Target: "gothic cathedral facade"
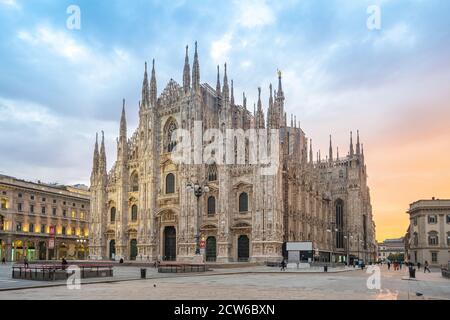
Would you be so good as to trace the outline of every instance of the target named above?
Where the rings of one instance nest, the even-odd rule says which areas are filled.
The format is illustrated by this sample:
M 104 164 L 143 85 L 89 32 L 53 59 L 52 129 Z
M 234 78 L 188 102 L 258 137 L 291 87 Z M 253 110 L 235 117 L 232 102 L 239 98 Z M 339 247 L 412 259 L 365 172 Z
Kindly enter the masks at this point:
M 183 85 L 171 79 L 158 98 L 154 60 L 149 80 L 146 64 L 139 108 L 139 124 L 132 136 L 128 138 L 124 100 L 117 143 L 117 158 L 111 170 L 107 171 L 104 137 L 101 142 L 100 151 L 96 140 L 91 178 L 91 214 L 89 249 L 90 259 L 115 259 L 152 261 L 159 260 L 193 261 L 197 255 L 200 242 L 206 260 L 224 263 L 240 261 L 280 261 L 285 253 L 285 242 L 310 241 L 313 246 L 312 259 L 323 261 L 343 261 L 350 258 L 362 258 L 370 262 L 376 258 L 375 225 L 373 221 L 363 148 L 358 137 L 354 147 L 351 137 L 349 154 L 345 157 L 333 156 L 331 137 L 329 154 L 324 160 L 318 155 L 314 161 L 311 142 L 291 115 L 290 126 L 284 111 L 285 97 L 279 72 L 277 91 L 270 89 L 267 114 L 265 118 L 259 89 L 259 99 L 252 113 L 247 110 L 247 100 L 244 93 L 242 104 L 236 104 L 232 80 L 229 86 L 226 65 L 221 86 L 218 66 L 216 88 L 200 83 L 200 68 L 196 43 L 192 72 L 190 66 L 187 47 L 183 75 Z M 178 163 L 171 158 L 179 142 L 174 132 L 180 129 L 190 132 L 196 141 L 201 141 L 201 148 L 206 150 L 209 140 L 194 135 L 195 123 L 201 123 L 200 132 L 214 127 L 225 135 L 225 130 L 232 129 L 276 130 L 279 134 L 269 150 L 277 150 L 277 166 L 271 175 L 261 174 L 262 165 L 249 162 L 249 139 L 243 140 L 244 160 L 231 163 L 214 161 L 214 151 L 208 156 L 203 155 L 199 163 Z M 224 148 L 223 157 L 232 153 L 235 158 L 237 146 L 236 139 L 230 148 Z M 193 185 L 204 188 L 200 193 L 193 192 Z

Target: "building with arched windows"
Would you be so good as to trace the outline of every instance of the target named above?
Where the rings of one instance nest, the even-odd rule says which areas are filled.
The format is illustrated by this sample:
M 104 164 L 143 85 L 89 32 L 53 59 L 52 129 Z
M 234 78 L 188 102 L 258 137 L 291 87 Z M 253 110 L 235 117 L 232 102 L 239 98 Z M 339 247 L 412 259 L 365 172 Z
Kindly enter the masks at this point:
M 8 261 L 21 262 L 25 257 L 30 261 L 38 260 L 83 259 L 87 259 L 89 254 L 88 249 L 88 240 L 90 208 L 90 194 L 86 186 L 82 189 L 75 187 L 26 181 L 0 174 L 0 260 L 4 258 Z
M 91 212 L 90 255 L 99 259 L 177 260 L 190 262 L 196 255 L 198 237 L 205 243 L 205 260 L 222 262 L 281 260 L 285 252 L 285 242 L 312 241 L 315 261 L 343 261 L 354 258 L 375 260 L 375 232 L 363 150 L 358 137 L 355 146 L 351 140 L 349 154 L 344 158 L 334 157 L 330 140 L 330 153 L 327 159 L 313 159 L 312 145 L 293 116 L 289 126 L 284 109 L 285 99 L 280 71 L 277 90 L 270 85 L 267 118 L 264 114 L 260 87 L 254 112 L 248 111 L 245 93 L 241 104 L 235 101 L 233 80 L 229 83 L 226 63 L 222 83 L 218 66 L 216 89 L 206 83 L 201 84 L 198 54 L 196 45 L 192 73 L 187 49 L 181 86 L 172 78 L 158 96 L 154 60 L 150 76 L 145 69 L 140 103 L 138 109 L 140 123 L 132 135 L 128 137 L 124 100 L 117 143 L 117 158 L 108 173 L 103 138 L 100 150 L 96 141 L 91 179 Z M 228 129 L 245 132 L 251 129 L 268 132 L 270 139 L 259 139 L 257 144 L 248 136 L 233 136 L 222 141 L 215 136 L 207 136 L 208 129 L 214 129 L 225 136 Z M 266 164 L 253 162 L 253 149 L 262 145 L 275 154 L 274 169 L 270 174 L 261 174 Z M 173 157 L 183 148 L 194 155 L 192 161 L 179 162 Z M 197 196 L 186 187 L 190 183 L 208 186 L 206 193 Z M 191 140 L 180 138 L 177 133 L 181 130 L 190 134 Z M 221 143 L 225 147 L 220 151 L 210 147 Z

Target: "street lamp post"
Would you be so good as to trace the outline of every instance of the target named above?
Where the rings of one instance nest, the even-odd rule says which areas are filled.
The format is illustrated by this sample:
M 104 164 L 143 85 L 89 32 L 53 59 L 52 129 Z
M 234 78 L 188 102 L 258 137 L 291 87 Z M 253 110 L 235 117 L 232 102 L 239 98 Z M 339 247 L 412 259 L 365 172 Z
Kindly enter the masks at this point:
M 199 184 L 199 183 L 188 182 L 186 188 L 187 192 L 193 192 L 196 197 L 197 201 L 197 233 L 195 237 L 196 239 L 196 249 L 195 253 L 196 255 L 200 255 L 200 221 L 200 197 L 204 194 L 208 192 L 209 192 L 209 187 L 204 183 Z

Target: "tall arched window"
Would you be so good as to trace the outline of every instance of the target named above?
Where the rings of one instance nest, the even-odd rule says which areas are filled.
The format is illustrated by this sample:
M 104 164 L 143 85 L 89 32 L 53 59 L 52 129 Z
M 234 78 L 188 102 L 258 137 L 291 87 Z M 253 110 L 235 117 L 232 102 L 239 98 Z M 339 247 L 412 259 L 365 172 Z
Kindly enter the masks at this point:
M 418 233 L 416 232 L 414 232 L 413 237 L 413 243 L 416 247 L 418 244 Z
M 134 193 L 135 192 L 139 190 L 139 180 L 138 173 L 136 172 L 134 172 L 131 177 L 130 181 L 131 189 Z
M 336 202 L 335 207 L 335 212 L 336 230 L 337 228 L 336 237 L 336 247 L 339 248 L 344 248 L 344 232 L 343 234 L 344 222 L 343 211 L 344 205 L 343 201 L 339 198 Z
M 114 207 L 113 206 L 110 210 L 110 222 L 113 223 L 115 222 L 116 218 L 116 208 Z
M 166 176 L 166 194 L 171 194 L 175 193 L 175 178 L 174 174 L 170 173 Z
M 208 165 L 208 173 L 207 171 L 208 177 L 208 181 L 217 181 L 217 167 L 215 163 L 213 163 Z
M 239 212 L 247 212 L 248 210 L 248 194 L 245 192 L 244 192 L 239 195 Z
M 171 152 L 175 149 L 176 145 L 176 136 L 175 132 L 177 128 L 176 122 L 172 120 L 166 127 L 165 134 L 165 146 L 166 152 Z
M 215 215 L 216 211 L 216 200 L 214 196 L 209 196 L 207 202 L 207 211 L 208 215 Z
M 3 231 L 4 229 L 4 218 L 1 214 L 0 216 L 0 231 Z
M 131 220 L 133 221 L 137 221 L 138 215 L 138 209 L 137 205 L 133 205 L 131 209 Z

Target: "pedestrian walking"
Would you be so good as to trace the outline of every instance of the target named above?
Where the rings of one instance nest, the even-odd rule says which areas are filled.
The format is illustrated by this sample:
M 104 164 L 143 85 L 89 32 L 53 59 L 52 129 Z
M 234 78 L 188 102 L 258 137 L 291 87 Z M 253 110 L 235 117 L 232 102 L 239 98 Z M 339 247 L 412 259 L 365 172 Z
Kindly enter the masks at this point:
M 427 270 L 429 273 L 431 273 L 431 269 L 430 271 L 428 261 L 425 261 L 424 266 L 424 272 L 425 274 Z
M 387 262 L 388 270 L 390 270 L 391 265 L 390 261 Z
M 285 271 L 286 267 L 286 263 L 284 258 L 281 263 L 281 271 Z
M 2 259 L 2 264 L 6 264 L 6 259 L 4 256 Z
M 24 259 L 23 258 L 25 268 L 29 268 L 28 258 L 25 256 Z
M 421 264 L 419 261 L 417 264 L 418 270 L 420 270 Z

